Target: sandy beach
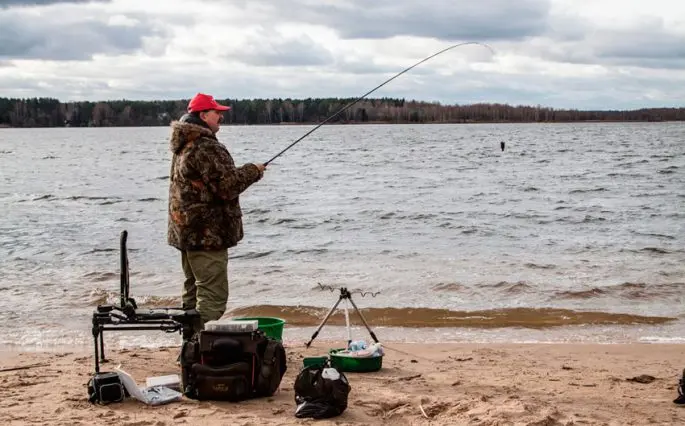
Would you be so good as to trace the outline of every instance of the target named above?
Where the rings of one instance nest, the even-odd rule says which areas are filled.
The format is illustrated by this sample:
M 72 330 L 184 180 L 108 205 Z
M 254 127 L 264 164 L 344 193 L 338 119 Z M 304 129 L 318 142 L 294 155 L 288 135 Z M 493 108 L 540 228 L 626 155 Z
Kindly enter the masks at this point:
M 47 366 L 0 372 L 0 423 L 6 424 L 84 425 L 97 424 L 115 424 L 131 426 L 184 424 L 221 425 L 355 424 L 508 425 L 614 425 L 685 424 L 685 408 L 671 402 L 677 395 L 676 384 L 685 365 L 682 345 L 658 344 L 599 345 L 595 344 L 462 344 L 426 345 L 385 342 L 386 353 L 381 371 L 370 373 L 346 373 L 351 385 L 348 408 L 341 416 L 327 420 L 296 419 L 293 384 L 304 357 L 320 355 L 340 343 L 321 340 L 307 350 L 302 342 L 285 342 L 289 367 L 278 392 L 272 397 L 236 403 L 220 402 L 200 402 L 188 399 L 162 406 L 148 406 L 133 399 L 105 406 L 91 405 L 86 399 L 86 384 L 93 368 L 93 354 L 86 352 L 1 352 L 0 369 L 40 364 Z M 142 385 L 148 376 L 181 373 L 176 364 L 177 347 L 109 350 L 110 363 L 104 364 L 104 371 L 120 365 Z

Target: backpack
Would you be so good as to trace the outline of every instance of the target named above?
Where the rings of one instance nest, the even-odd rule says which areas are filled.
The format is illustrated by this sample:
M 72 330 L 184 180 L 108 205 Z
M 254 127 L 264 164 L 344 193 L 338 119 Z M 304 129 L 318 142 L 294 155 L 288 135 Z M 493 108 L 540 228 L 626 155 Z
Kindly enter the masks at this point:
M 330 366 L 328 360 L 326 363 L 308 366 L 303 368 L 298 375 L 294 384 L 296 408 L 295 417 L 300 418 L 309 418 L 320 419 L 338 416 L 347 408 L 349 393 L 351 389 L 346 376 L 340 371 Z
M 181 363 L 182 391 L 184 395 L 192 399 L 203 400 L 240 401 L 256 397 L 271 396 L 276 392 L 287 369 L 285 351 L 281 342 L 267 337 L 260 331 L 246 332 L 209 331 L 203 330 L 191 339 L 184 342 L 181 353 Z

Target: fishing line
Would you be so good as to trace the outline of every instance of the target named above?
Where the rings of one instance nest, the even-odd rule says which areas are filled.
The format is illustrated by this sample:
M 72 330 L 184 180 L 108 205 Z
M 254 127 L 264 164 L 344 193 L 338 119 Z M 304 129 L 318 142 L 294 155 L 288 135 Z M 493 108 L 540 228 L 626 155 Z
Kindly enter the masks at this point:
M 349 103 L 328 117 L 312 129 L 293 142 L 280 152 L 263 164 L 266 166 L 316 130 L 323 125 L 365 98 L 372 93 L 406 72 L 438 55 L 455 48 L 466 45 L 479 45 L 485 47 L 491 51 L 494 56 L 495 52 L 489 45 L 481 42 L 470 41 L 456 44 L 441 50 L 425 58 L 411 66 L 405 69 L 388 79 L 371 90 L 355 100 Z
M 422 359 L 429 362 L 433 363 L 437 361 L 438 360 L 428 358 L 424 356 L 419 355 L 404 351 L 390 346 L 385 343 L 382 343 L 382 347 L 385 349 L 389 349 L 402 354 L 416 358 Z

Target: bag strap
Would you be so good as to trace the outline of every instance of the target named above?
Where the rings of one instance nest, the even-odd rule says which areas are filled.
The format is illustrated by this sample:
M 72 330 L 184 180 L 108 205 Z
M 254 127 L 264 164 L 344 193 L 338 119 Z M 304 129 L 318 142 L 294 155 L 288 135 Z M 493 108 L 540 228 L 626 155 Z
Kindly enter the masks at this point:
M 93 404 L 100 403 L 100 399 L 99 394 L 97 387 L 97 374 L 93 374 L 90 378 L 87 384 L 88 396 L 88 401 Z
M 280 341 L 270 339 L 267 343 L 261 360 L 261 365 L 259 369 L 258 380 L 261 383 L 266 386 L 271 386 L 266 383 L 271 383 L 280 382 L 287 368 L 284 349 Z M 277 362 L 280 355 L 280 363 L 277 364 Z
M 259 375 L 267 380 L 271 374 L 270 370 L 273 368 L 276 360 L 276 350 L 278 346 L 279 342 L 272 340 L 268 340 L 264 353 L 262 360 L 260 371 Z
M 97 393 L 93 384 L 92 379 L 88 384 L 88 390 L 89 392 L 88 397 L 89 395 L 88 401 L 93 404 L 96 403 L 97 399 Z
M 275 352 L 278 345 L 278 342 L 273 340 L 268 340 L 265 350 L 263 360 L 263 362 L 270 364 L 273 364 L 275 361 Z

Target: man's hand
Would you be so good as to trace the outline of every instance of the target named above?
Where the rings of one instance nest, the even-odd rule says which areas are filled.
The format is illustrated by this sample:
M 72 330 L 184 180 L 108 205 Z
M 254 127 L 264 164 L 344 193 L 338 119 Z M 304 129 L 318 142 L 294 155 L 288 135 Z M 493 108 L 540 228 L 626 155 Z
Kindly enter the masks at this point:
M 255 166 L 259 169 L 260 173 L 263 173 L 265 171 L 266 167 L 266 165 L 262 164 L 255 164 Z

